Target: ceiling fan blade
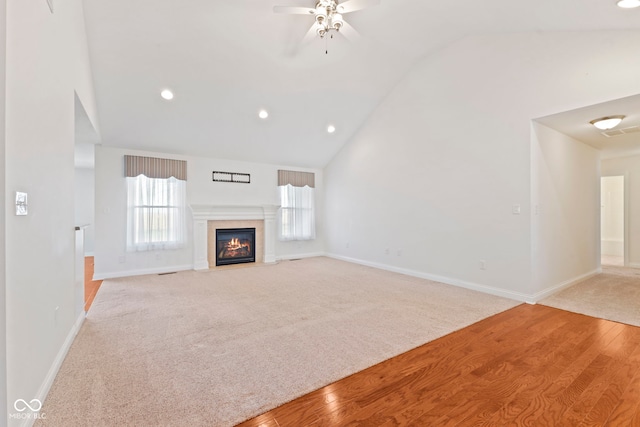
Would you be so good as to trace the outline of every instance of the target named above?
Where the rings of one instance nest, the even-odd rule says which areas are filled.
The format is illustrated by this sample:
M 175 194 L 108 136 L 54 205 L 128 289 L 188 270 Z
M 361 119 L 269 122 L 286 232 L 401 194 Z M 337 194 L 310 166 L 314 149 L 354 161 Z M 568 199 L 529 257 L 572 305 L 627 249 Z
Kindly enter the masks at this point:
M 317 32 L 319 25 L 320 24 L 314 23 L 310 28 L 308 32 L 305 35 L 302 41 L 301 40 L 301 45 L 305 45 L 313 40 L 317 37 L 318 37 Z
M 346 38 L 351 41 L 355 41 L 361 38 L 360 34 L 350 25 L 350 24 L 345 21 L 344 21 L 342 26 L 339 31 L 339 33 L 343 35 Z
M 368 7 L 380 5 L 381 0 L 348 0 L 343 3 L 339 3 L 337 7 L 337 11 L 342 14 L 348 13 L 363 9 Z
M 312 15 L 315 13 L 315 9 L 311 8 L 304 7 L 288 6 L 274 6 L 273 11 L 274 13 L 295 14 L 308 15 Z

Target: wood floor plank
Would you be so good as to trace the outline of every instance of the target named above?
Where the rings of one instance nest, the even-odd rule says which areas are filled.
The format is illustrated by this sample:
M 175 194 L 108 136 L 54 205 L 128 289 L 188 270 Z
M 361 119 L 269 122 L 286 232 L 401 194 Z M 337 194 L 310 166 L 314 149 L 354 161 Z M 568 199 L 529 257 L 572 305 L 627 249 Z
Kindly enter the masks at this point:
M 84 309 L 86 313 L 89 310 L 98 291 L 102 283 L 102 280 L 93 281 L 94 269 L 94 256 L 88 256 L 84 258 L 84 269 L 85 273 L 84 278 L 84 300 L 85 302 Z
M 580 425 L 587 426 L 603 426 L 609 417 L 620 402 L 621 397 L 633 379 L 635 374 L 640 370 L 640 346 L 639 344 L 627 362 L 621 361 L 620 366 L 607 380 L 606 387 L 585 418 L 582 420 Z M 605 371 L 602 375 L 606 375 Z
M 640 328 L 607 321 L 539 305 L 521 305 L 334 383 L 240 425 L 246 427 L 258 427 L 260 421 L 275 420 L 279 427 L 298 426 L 437 426 L 554 425 L 633 425 L 640 416 Z
M 521 411 L 513 421 L 518 425 L 526 425 L 534 420 L 552 425 L 558 422 L 567 408 L 566 404 L 573 402 L 569 394 L 563 394 L 578 378 L 598 356 L 602 350 L 603 346 L 615 338 L 620 331 L 620 324 L 609 322 L 603 327 L 597 329 L 578 345 L 574 349 L 574 359 L 564 369 L 554 370 L 551 384 L 542 389 L 538 390 L 537 395 L 533 397 L 528 407 Z
M 518 392 L 514 393 L 511 399 L 486 425 L 523 425 L 527 416 L 527 409 L 536 409 L 535 405 L 541 400 L 541 391 L 549 389 L 560 375 L 571 363 L 570 355 L 579 354 L 584 343 L 592 343 L 594 333 L 589 331 L 588 322 L 581 322 L 567 325 L 573 330 L 583 330 L 581 334 L 574 334 L 573 338 L 562 341 L 559 336 L 550 336 L 551 340 L 539 343 L 534 343 L 534 348 L 525 349 L 522 356 L 526 367 L 524 375 L 514 381 L 522 385 Z M 536 414 L 535 410 L 531 413 Z
M 285 405 L 279 407 L 273 410 L 271 414 L 279 425 L 283 426 L 288 425 L 295 425 L 296 423 L 300 425 L 310 425 L 317 422 L 319 419 L 310 402 L 305 404 L 300 404 L 295 406 Z
M 455 401 L 452 406 L 451 399 L 455 396 L 460 400 L 484 399 L 485 390 L 494 381 L 497 374 L 503 379 L 510 390 L 514 379 L 522 375 L 516 368 L 517 363 L 520 371 L 526 371 L 527 365 L 517 361 L 515 357 L 517 353 L 529 354 L 517 345 L 513 345 L 514 341 L 522 338 L 522 330 L 515 332 L 511 330 L 509 332 L 493 340 L 484 340 L 473 352 L 487 362 L 468 373 L 469 376 L 462 376 L 452 383 L 444 383 L 443 385 L 446 395 L 439 395 L 430 407 L 421 402 L 419 406 L 423 414 L 417 419 L 417 423 L 441 423 L 454 412 L 459 405 Z M 538 323 L 549 324 L 545 327 L 532 329 L 533 323 L 529 322 L 520 326 L 528 331 L 528 338 L 534 342 L 553 332 L 555 323 L 562 324 L 562 322 L 557 322 L 553 316 L 559 314 L 554 311 L 550 311 L 544 316 L 536 319 Z M 506 372 L 511 372 L 510 379 L 506 381 Z M 457 367 L 453 366 L 447 368 L 455 372 L 459 363 Z M 480 387 L 474 391 L 469 385 Z M 489 414 L 483 413 L 482 418 L 486 418 Z M 454 417 L 458 421 L 458 414 Z M 512 393 L 511 389 L 507 396 Z M 499 409 L 498 405 L 495 410 Z
M 637 358 L 640 351 L 638 340 L 640 337 L 634 336 L 629 336 L 623 330 L 610 345 L 611 349 L 605 349 L 604 355 L 610 356 L 609 366 L 602 369 L 593 380 L 593 383 L 568 410 L 564 416 L 564 420 L 572 425 L 576 425 L 585 420 L 609 386 L 613 383 L 629 383 L 625 380 L 627 369 L 634 366 L 639 367 Z
M 618 403 L 614 410 L 611 413 L 604 425 L 613 427 L 616 426 L 632 426 L 635 421 L 640 420 L 638 416 L 640 400 L 640 370 L 636 370 L 634 377 L 620 398 Z

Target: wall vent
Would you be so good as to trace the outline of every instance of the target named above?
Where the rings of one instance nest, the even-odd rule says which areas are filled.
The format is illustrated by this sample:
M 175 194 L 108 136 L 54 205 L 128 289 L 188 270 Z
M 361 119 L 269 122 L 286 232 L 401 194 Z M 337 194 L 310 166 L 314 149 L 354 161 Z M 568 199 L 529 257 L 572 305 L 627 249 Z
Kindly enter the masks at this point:
M 631 126 L 633 127 L 622 128 L 624 129 L 613 130 L 601 132 L 604 136 L 608 137 L 612 137 L 627 134 L 640 132 L 640 126 Z

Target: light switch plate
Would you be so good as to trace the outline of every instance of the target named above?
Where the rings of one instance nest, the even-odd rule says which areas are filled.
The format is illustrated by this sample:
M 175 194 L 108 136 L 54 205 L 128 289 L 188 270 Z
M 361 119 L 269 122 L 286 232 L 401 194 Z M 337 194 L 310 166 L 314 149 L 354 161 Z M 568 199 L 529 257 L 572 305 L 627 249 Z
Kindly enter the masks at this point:
M 28 204 L 27 193 L 21 192 L 16 192 L 15 205 L 16 203 L 16 215 L 23 216 L 28 214 Z

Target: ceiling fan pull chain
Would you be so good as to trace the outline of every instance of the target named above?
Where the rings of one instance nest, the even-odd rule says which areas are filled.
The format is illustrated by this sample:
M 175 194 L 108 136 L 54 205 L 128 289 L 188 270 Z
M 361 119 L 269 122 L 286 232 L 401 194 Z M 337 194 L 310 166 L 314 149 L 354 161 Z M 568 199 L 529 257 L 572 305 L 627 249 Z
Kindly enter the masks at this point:
M 329 37 L 325 37 L 325 45 L 326 45 L 325 47 L 326 51 L 325 49 L 325 54 L 328 54 L 328 43 L 329 39 L 333 39 L 333 34 L 329 34 L 331 35 Z

